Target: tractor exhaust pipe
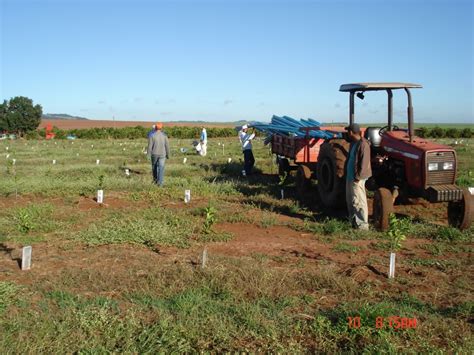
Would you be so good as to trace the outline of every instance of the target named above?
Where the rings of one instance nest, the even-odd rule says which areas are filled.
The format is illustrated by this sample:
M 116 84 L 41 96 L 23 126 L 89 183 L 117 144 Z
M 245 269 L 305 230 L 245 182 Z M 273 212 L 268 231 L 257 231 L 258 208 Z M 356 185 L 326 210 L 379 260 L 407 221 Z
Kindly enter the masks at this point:
M 411 94 L 408 88 L 404 88 L 407 94 L 408 100 L 407 114 L 408 116 L 408 127 L 409 139 L 411 143 L 413 141 L 414 131 L 414 127 L 413 110 L 412 103 Z

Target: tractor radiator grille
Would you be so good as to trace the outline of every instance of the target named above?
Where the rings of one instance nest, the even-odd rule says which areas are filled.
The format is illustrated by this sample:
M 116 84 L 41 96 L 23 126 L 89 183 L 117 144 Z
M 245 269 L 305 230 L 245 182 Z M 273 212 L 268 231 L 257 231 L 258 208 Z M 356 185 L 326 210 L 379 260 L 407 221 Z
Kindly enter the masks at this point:
M 431 152 L 427 153 L 426 160 L 426 168 L 427 176 L 426 185 L 429 186 L 433 185 L 450 184 L 454 184 L 455 180 L 456 165 L 456 161 L 454 152 L 449 151 L 447 152 Z M 443 163 L 447 162 L 453 162 L 453 170 L 442 170 Z M 438 163 L 438 170 L 432 171 L 427 170 L 430 163 Z

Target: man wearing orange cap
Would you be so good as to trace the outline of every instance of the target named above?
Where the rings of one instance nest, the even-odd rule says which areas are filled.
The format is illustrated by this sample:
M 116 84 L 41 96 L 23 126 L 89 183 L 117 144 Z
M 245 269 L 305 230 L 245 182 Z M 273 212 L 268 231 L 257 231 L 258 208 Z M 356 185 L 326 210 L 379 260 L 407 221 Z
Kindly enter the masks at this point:
M 151 159 L 152 167 L 153 179 L 156 184 L 163 187 L 163 180 L 164 176 L 165 164 L 166 159 L 169 159 L 169 143 L 167 135 L 163 131 L 162 133 L 163 124 L 160 122 L 155 125 L 155 134 L 148 136 L 148 145 L 147 154 L 149 159 Z

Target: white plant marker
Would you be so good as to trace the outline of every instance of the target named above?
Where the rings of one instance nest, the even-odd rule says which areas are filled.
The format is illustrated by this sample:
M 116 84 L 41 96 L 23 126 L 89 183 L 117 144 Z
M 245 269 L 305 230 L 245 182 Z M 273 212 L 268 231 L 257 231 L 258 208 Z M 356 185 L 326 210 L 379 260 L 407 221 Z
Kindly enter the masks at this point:
M 96 165 L 99 165 L 100 164 L 100 160 L 98 158 L 96 161 Z
M 208 257 L 207 247 L 206 246 L 203 250 L 201 260 L 201 267 L 204 268 L 205 268 L 207 263 Z
M 91 145 L 91 148 L 94 148 L 94 145 Z
M 7 160 L 10 156 L 10 154 L 7 154 L 6 157 Z
M 281 199 L 284 199 L 284 189 L 281 189 Z
M 16 159 L 12 159 L 12 164 L 15 165 L 16 163 Z
M 185 190 L 184 202 L 187 203 L 189 203 L 191 199 L 191 190 Z
M 32 247 L 30 246 L 26 246 L 22 248 L 22 260 L 21 269 L 24 270 L 29 270 L 31 267 Z
M 225 151 L 224 142 L 222 145 L 223 153 L 223 155 L 225 155 Z
M 8 151 L 9 149 L 9 147 L 4 148 Z
M 228 163 L 231 163 L 232 159 L 233 158 L 228 158 Z
M 186 164 L 187 160 L 186 156 L 184 159 L 183 157 L 183 164 Z
M 396 254 L 394 253 L 390 253 L 390 259 L 389 274 L 389 278 L 394 278 L 395 276 L 395 258 Z
M 53 158 L 52 164 L 55 165 L 56 164 L 56 160 L 54 159 Z
M 129 169 L 125 169 L 125 174 L 128 178 L 130 175 L 130 170 Z
M 102 204 L 103 202 L 104 195 L 104 191 L 102 190 L 97 190 L 97 203 Z

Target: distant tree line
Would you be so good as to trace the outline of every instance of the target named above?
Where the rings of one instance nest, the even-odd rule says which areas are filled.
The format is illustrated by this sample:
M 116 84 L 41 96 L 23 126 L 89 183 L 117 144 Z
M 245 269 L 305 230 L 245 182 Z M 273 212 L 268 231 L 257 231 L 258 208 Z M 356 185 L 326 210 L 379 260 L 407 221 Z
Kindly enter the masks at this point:
M 133 139 L 146 138 L 150 128 L 140 126 L 135 127 L 111 128 L 99 128 L 79 129 L 63 130 L 53 127 L 53 131 L 56 135 L 56 139 L 65 139 L 69 134 L 80 139 Z M 468 128 L 464 128 L 460 129 L 435 127 L 431 128 L 421 127 L 416 130 L 416 135 L 423 138 L 469 138 L 474 137 L 474 133 L 472 129 Z M 198 139 L 201 131 L 201 127 L 176 126 L 164 127 L 164 131 L 170 138 L 185 139 Z M 232 137 L 237 135 L 236 129 L 229 127 L 225 128 L 211 127 L 207 129 L 208 138 L 227 137 Z M 31 139 L 45 137 L 45 130 L 39 130 L 37 131 L 32 131 L 27 134 L 27 138 Z
M 41 105 L 34 105 L 32 100 L 26 97 L 20 96 L 8 100 L 4 100 L 4 102 L 0 104 L 0 132 L 5 132 L 17 134 L 22 137 L 25 133 L 36 130 L 41 121 L 42 113 L 42 109 Z
M 69 136 L 74 136 L 80 139 L 133 139 L 146 138 L 150 128 L 139 126 L 134 127 L 112 128 L 100 128 L 78 129 L 63 130 L 53 127 L 53 131 L 56 139 L 65 139 Z M 165 126 L 163 130 L 170 138 L 187 139 L 199 139 L 201 131 L 201 127 L 173 126 L 167 127 Z M 226 128 L 211 127 L 206 129 L 207 131 L 208 138 L 225 137 L 231 137 L 236 136 L 237 133 L 235 129 L 230 127 Z M 32 139 L 45 137 L 45 130 L 31 131 L 27 136 L 27 138 Z
M 474 136 L 474 133 L 472 129 L 468 128 L 456 129 L 458 128 L 442 128 L 437 126 L 432 128 L 423 127 L 416 129 L 416 135 L 423 138 L 470 138 Z

